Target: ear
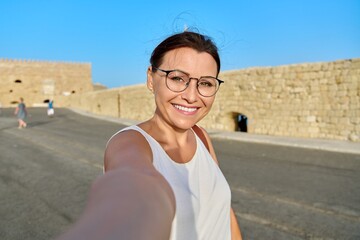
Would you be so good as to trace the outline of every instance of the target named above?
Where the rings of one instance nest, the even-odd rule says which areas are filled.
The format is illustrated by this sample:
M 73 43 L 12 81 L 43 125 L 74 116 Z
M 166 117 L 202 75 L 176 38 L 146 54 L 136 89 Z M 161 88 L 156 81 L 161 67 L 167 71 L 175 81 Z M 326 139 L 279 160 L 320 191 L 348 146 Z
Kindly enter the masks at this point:
M 152 92 L 154 92 L 153 79 L 152 72 L 153 74 L 152 69 L 152 68 L 150 65 L 147 70 L 147 88 Z

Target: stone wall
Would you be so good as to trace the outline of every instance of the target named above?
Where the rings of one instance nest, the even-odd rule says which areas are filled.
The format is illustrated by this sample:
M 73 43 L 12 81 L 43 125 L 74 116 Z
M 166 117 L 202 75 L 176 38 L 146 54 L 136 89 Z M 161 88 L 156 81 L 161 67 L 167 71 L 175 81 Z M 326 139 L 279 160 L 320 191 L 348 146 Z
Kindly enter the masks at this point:
M 273 67 L 261 67 L 222 72 L 219 77 L 226 82 L 221 87 L 217 95 L 216 100 L 209 115 L 200 122 L 203 127 L 216 130 L 233 131 L 237 129 L 237 117 L 240 113 L 248 117 L 248 133 L 284 136 L 346 140 L 359 141 L 360 133 L 360 59 L 351 59 L 332 62 L 301 64 Z M 153 114 L 155 105 L 152 95 L 144 84 L 136 86 L 92 92 L 76 96 L 62 97 L 63 105 L 77 108 L 99 114 L 142 121 L 147 119 Z
M 241 70 L 223 72 L 220 77 L 225 83 L 217 96 L 216 102 L 211 113 L 202 123 L 205 127 L 231 131 L 236 130 L 235 116 L 240 113 L 248 116 L 248 132 L 259 134 L 334 139 L 359 141 L 360 131 L 360 59 L 351 59 L 339 61 L 322 63 L 302 64 L 274 67 L 252 68 Z
M 247 129 L 249 133 L 284 136 L 360 141 L 360 59 L 351 59 L 331 62 L 301 64 L 273 67 L 260 67 L 221 72 L 220 78 L 225 81 L 216 96 L 216 100 L 209 115 L 200 122 L 203 127 L 214 130 L 233 131 L 237 129 L 237 118 L 239 114 L 246 115 L 248 120 Z M 90 64 L 81 64 L 9 61 L 0 60 L 0 101 L 4 107 L 12 101 L 16 101 L 21 96 L 26 96 L 26 102 L 31 104 L 42 103 L 46 98 L 55 97 L 55 106 L 75 108 L 102 115 L 143 121 L 151 117 L 155 109 L 153 96 L 144 84 L 120 88 L 92 91 Z M 69 92 L 75 93 L 67 96 Z M 21 80 L 20 84 L 15 80 Z
M 57 96 L 66 95 L 79 94 L 93 90 L 91 75 L 91 64 L 87 63 L 76 63 L 54 62 L 23 60 L 10 60 L 0 59 L 0 100 L 1 106 L 6 107 L 15 106 L 21 96 L 25 99 L 25 103 L 29 106 L 38 106 L 44 105 L 44 101 L 48 100 Z
M 63 96 L 59 96 L 56 100 L 58 106 L 63 106 L 78 109 L 97 114 L 106 116 L 124 118 L 134 120 L 145 120 L 149 118 L 153 115 L 155 108 L 155 102 L 153 98 L 153 94 L 146 88 L 145 84 L 140 84 L 142 85 L 128 86 L 129 87 L 116 88 L 85 93 L 81 95 L 72 95 L 67 97 Z

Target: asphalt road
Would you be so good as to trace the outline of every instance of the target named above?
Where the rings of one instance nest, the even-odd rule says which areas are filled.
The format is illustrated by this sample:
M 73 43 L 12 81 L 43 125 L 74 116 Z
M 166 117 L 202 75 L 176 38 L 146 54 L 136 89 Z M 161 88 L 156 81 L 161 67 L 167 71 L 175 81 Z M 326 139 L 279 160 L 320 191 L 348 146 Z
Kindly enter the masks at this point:
M 262 144 L 241 142 L 216 138 L 214 144 L 223 171 L 232 189 L 233 208 L 238 216 L 244 239 L 269 239 L 284 240 L 307 239 L 360 239 L 360 155 Z M 11 109 L 1 109 L 0 118 L 0 239 L 51 239 L 63 232 L 79 217 L 85 204 L 91 182 L 102 173 L 103 152 L 108 138 L 124 125 L 83 116 L 66 109 L 56 109 L 55 117 L 47 118 L 45 108 L 29 108 L 31 116 L 28 120 L 28 128 L 19 130 Z

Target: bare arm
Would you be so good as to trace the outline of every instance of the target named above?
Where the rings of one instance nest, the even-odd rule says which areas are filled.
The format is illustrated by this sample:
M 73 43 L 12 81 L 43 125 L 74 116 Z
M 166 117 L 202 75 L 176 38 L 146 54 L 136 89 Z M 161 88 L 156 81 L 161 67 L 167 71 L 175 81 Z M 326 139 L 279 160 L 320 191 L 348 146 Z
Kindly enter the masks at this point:
M 231 209 L 231 214 L 230 212 L 231 216 L 230 215 L 231 219 L 231 234 L 232 238 L 230 239 L 235 240 L 242 240 L 241 231 L 240 233 L 240 228 L 237 221 L 236 216 L 232 208 Z
M 175 214 L 175 199 L 172 191 L 167 181 L 148 162 L 148 155 L 142 155 L 144 151 L 140 151 L 136 148 L 143 143 L 133 142 L 134 136 L 128 134 L 124 134 L 123 138 L 116 138 L 110 143 L 105 155 L 105 163 L 107 172 L 96 180 L 92 187 L 86 208 L 82 216 L 72 229 L 59 238 L 59 240 L 82 239 L 145 239 L 156 240 L 169 239 L 171 230 L 172 221 Z M 124 137 L 131 145 L 123 145 Z M 131 147 L 135 145 L 135 149 Z
M 59 238 L 59 240 L 80 239 L 94 240 L 101 239 L 169 239 L 172 221 L 175 211 L 171 197 L 162 189 L 166 183 L 159 184 L 159 181 L 153 173 L 137 173 L 130 169 L 119 169 L 105 174 L 96 180 L 91 190 L 88 203 L 82 216 L 72 229 Z

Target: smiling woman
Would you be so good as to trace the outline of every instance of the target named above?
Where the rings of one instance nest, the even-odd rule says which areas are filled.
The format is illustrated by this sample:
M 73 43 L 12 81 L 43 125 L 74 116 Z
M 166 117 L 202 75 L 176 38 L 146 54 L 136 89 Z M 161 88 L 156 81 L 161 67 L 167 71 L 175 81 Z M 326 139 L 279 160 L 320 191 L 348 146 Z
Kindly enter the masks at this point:
M 220 70 L 220 61 L 216 46 L 208 37 L 194 32 L 183 32 L 169 37 L 159 44 L 153 52 L 147 72 L 147 87 L 154 95 L 156 106 L 154 114 L 148 121 L 120 130 L 111 137 L 105 150 L 104 165 L 105 174 L 95 182 L 84 216 L 73 229 L 64 235 L 62 239 L 108 239 L 112 238 L 131 239 L 205 239 L 209 240 L 228 239 L 242 239 L 234 213 L 231 208 L 231 194 L 229 186 L 219 167 L 215 152 L 207 132 L 196 124 L 207 115 L 211 108 L 222 81 L 217 78 Z

